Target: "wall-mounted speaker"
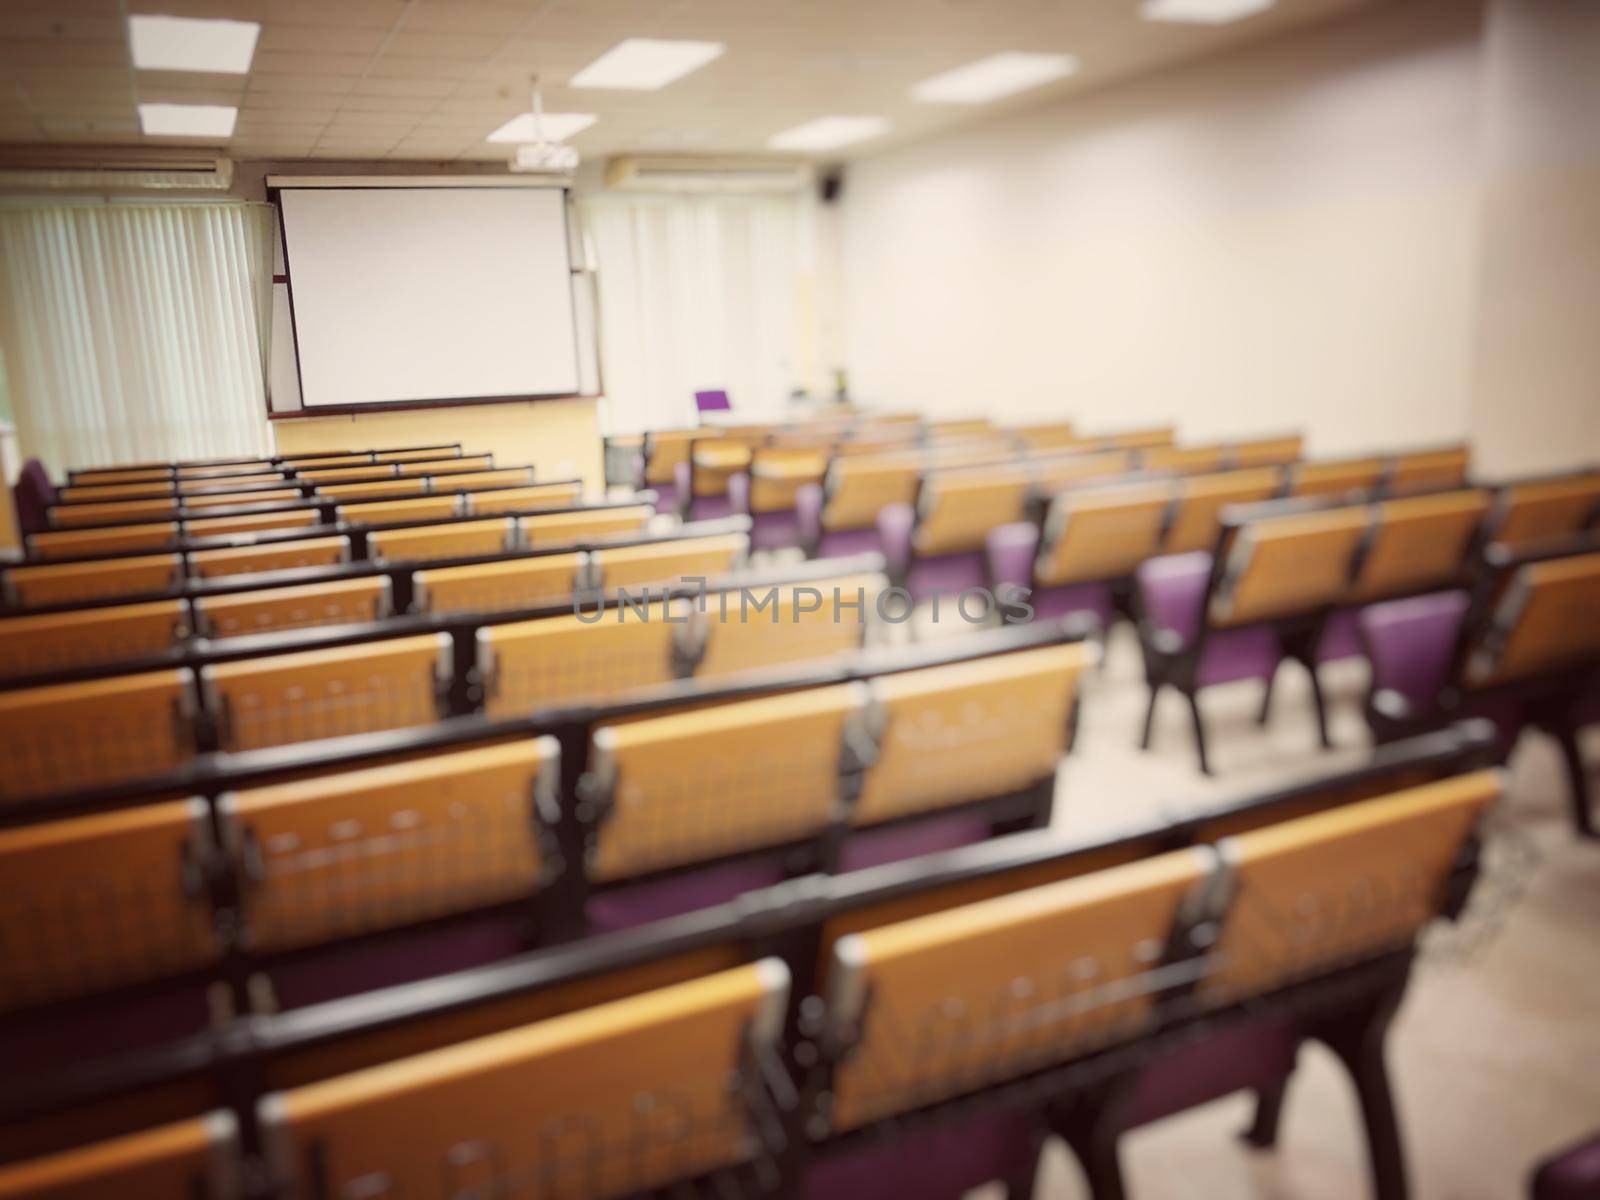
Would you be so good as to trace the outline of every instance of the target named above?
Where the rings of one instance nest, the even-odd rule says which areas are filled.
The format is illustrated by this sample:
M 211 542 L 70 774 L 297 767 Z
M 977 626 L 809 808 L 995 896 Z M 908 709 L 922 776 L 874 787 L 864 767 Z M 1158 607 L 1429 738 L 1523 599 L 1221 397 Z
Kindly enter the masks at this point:
M 821 200 L 825 203 L 835 203 L 841 196 L 844 182 L 842 170 L 835 169 L 828 172 L 821 177 L 819 185 L 819 192 Z

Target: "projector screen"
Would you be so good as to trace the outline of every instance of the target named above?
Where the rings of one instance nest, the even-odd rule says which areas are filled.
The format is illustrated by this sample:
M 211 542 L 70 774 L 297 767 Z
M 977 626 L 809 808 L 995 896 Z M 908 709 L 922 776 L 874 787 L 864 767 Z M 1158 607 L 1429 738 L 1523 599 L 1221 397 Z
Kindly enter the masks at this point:
M 579 391 L 578 359 L 563 191 L 557 187 L 455 187 L 285 188 L 279 192 L 289 297 L 304 407 L 568 395 Z

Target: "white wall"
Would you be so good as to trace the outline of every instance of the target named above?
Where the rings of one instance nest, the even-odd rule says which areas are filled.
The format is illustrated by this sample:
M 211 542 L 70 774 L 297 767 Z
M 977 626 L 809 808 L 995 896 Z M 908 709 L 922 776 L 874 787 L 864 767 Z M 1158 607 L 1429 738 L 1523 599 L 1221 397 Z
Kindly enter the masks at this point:
M 852 165 L 844 196 L 845 305 L 852 392 L 863 401 L 1019 418 L 1065 415 L 1091 430 L 1173 420 L 1192 439 L 1279 429 L 1303 429 L 1315 454 L 1456 438 L 1468 433 L 1477 246 L 1478 13 L 1476 5 L 1428 0 L 1277 39 L 1182 69 L 978 126 Z
M 1472 422 L 1481 460 L 1492 471 L 1508 473 L 1600 461 L 1600 163 L 1600 5 L 1591 0 L 1493 0 L 1485 35 L 1484 244 L 1480 277 Z

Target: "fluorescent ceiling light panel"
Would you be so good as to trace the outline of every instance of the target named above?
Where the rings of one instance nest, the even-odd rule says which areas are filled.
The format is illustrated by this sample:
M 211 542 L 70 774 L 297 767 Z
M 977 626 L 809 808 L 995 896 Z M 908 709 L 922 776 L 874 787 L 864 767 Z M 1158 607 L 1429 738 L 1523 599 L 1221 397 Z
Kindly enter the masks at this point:
M 142 130 L 147 135 L 205 137 L 227 139 L 232 135 L 238 110 L 230 106 L 153 103 L 138 105 Z
M 912 89 L 913 98 L 921 102 L 951 104 L 983 104 L 1069 76 L 1078 69 L 1078 60 L 1073 55 L 1017 52 L 997 53 L 917 83 Z
M 564 141 L 594 124 L 598 119 L 595 114 L 577 113 L 543 113 L 539 126 L 547 141 Z M 533 112 L 519 114 L 487 136 L 487 142 L 530 143 L 537 141 Z
M 656 90 L 684 77 L 722 55 L 726 49 L 725 43 L 703 41 L 630 38 L 621 42 L 573 76 L 568 83 L 571 87 L 625 90 Z
M 130 48 L 134 67 L 143 70 L 161 70 L 240 74 L 248 73 L 261 26 L 254 22 L 219 19 L 204 19 L 151 15 L 134 15 L 129 17 Z
M 848 116 L 828 116 L 819 118 L 774 135 L 767 140 L 768 147 L 781 150 L 798 151 L 823 151 L 878 137 L 889 129 L 889 121 L 880 117 Z
M 1224 24 L 1256 15 L 1273 7 L 1277 0 L 1145 0 L 1140 11 L 1145 20 L 1202 24 Z

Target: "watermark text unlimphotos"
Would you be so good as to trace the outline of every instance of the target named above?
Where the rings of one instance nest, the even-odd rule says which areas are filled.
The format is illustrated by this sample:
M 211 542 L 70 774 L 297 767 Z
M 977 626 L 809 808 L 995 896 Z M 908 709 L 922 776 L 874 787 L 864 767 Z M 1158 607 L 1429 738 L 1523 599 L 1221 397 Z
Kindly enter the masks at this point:
M 917 604 L 911 593 L 901 586 L 882 589 L 823 587 L 800 584 L 747 585 L 708 591 L 706 577 L 685 576 L 681 583 L 694 586 L 691 592 L 680 586 L 621 588 L 609 596 L 594 591 L 574 596 L 574 616 L 590 625 L 610 619 L 620 624 L 630 620 L 688 624 L 694 612 L 715 612 L 720 623 L 799 623 L 819 612 L 834 623 L 865 623 L 870 613 L 889 625 L 909 621 Z M 1031 589 L 1004 584 L 994 592 L 981 586 L 929 595 L 929 618 L 936 623 L 953 618 L 972 625 L 989 625 L 997 615 L 1004 624 L 1031 621 L 1035 611 L 1028 601 Z M 692 601 L 692 607 L 665 603 L 673 598 Z

